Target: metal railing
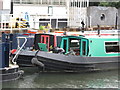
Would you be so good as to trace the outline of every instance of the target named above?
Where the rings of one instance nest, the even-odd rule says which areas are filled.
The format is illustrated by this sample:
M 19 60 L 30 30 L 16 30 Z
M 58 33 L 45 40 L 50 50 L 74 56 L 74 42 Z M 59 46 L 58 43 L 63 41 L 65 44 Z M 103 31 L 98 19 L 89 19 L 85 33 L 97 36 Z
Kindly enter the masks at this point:
M 59 22 L 60 24 L 60 22 L 64 22 L 68 23 L 68 21 L 63 20 L 66 19 L 68 20 L 69 19 L 67 14 L 65 15 L 39 15 L 35 14 L 33 15 L 29 15 L 29 18 L 32 19 L 28 21 L 26 20 L 27 21 L 22 21 L 20 20 L 21 18 L 25 20 L 23 16 L 21 15 L 6 14 L 1 14 L 0 17 L 0 31 L 10 30 L 8 31 L 13 32 L 15 30 L 20 30 L 18 31 L 23 30 L 25 30 L 29 28 L 30 29 L 31 28 L 35 29 L 39 29 L 40 23 L 47 23 L 51 24 L 51 20 L 54 19 L 56 19 L 56 22 L 54 23 L 58 23 L 56 24 L 57 26 Z M 41 21 L 38 19 L 47 19 L 50 21 Z M 30 27 L 25 25 L 27 24 L 25 23 L 27 23 L 31 24 Z M 59 19 L 64 19 L 61 21 L 59 21 Z M 16 20 L 16 18 L 19 18 L 19 20 Z M 58 26 L 55 27 L 58 28 Z
M 37 5 L 35 4 L 39 5 L 37 4 L 42 5 L 66 5 L 66 0 L 13 0 L 13 3 L 16 4 L 34 4 Z
M 12 61 L 12 63 L 16 65 L 16 61 L 15 60 L 19 55 L 20 52 L 23 48 L 27 42 L 27 38 L 25 37 L 21 37 L 25 39 L 25 41 L 22 45 L 21 47 L 18 47 L 18 51 L 17 52 L 13 58 Z
M 1 14 L 0 17 L 0 31 L 4 31 L 9 30 L 11 32 L 14 30 L 19 30 L 24 29 L 26 28 L 22 28 L 21 24 L 22 25 L 21 23 L 23 22 L 19 20 L 18 21 L 14 20 L 18 17 L 13 17 L 13 14 Z M 16 25 L 17 22 L 18 25 Z M 19 18 L 19 15 L 18 16 Z

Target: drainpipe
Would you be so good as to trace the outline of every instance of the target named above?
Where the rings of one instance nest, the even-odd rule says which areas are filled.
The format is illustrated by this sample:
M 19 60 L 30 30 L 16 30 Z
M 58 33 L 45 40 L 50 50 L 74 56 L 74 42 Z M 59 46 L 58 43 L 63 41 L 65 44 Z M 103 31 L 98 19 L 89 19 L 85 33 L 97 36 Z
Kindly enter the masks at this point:
M 10 14 L 13 14 L 13 0 L 11 0 L 10 10 Z M 13 15 L 12 16 L 13 18 Z
M 116 18 L 115 25 L 115 29 L 117 29 L 117 25 L 118 19 L 117 12 L 116 14 Z

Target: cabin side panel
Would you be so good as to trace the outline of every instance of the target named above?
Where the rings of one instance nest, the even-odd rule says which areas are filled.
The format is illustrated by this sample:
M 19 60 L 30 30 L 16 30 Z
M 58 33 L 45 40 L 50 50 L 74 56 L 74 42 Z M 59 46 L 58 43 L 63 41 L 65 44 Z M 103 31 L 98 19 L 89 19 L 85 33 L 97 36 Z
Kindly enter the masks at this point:
M 107 53 L 106 51 L 106 47 L 105 43 L 108 42 L 109 43 L 114 42 L 118 42 L 118 39 L 113 39 L 115 38 L 111 39 L 103 39 L 105 38 L 98 39 L 92 38 L 94 39 L 90 39 L 89 42 L 89 55 L 88 56 L 96 57 L 109 56 L 119 56 L 120 54 L 117 52 L 113 52 Z

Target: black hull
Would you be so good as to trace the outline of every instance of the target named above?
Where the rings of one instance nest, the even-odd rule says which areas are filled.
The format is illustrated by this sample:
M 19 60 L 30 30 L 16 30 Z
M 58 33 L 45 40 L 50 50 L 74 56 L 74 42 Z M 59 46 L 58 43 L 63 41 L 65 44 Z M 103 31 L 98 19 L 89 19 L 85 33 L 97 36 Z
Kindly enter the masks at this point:
M 48 52 L 39 51 L 37 54 L 37 60 L 43 64 L 44 64 L 44 67 L 39 66 L 40 71 L 49 72 L 49 71 L 54 72 L 54 71 L 61 72 L 82 72 L 95 71 L 106 70 L 119 69 L 118 67 L 119 61 L 119 57 L 88 57 L 72 56 L 73 55 L 69 56 L 68 56 L 61 54 L 48 53 Z M 34 52 L 25 51 L 20 53 L 18 58 L 17 59 L 17 64 L 22 67 L 34 67 L 36 66 L 31 63 L 31 60 L 35 57 L 36 51 Z
M 44 52 L 39 52 L 37 55 L 37 59 L 42 63 L 44 64 L 44 67 L 40 68 L 40 71 L 45 71 L 43 72 L 47 71 L 47 72 L 51 71 L 66 72 L 82 72 L 95 71 L 108 70 L 119 69 L 118 66 L 119 62 L 118 59 L 119 61 L 118 57 L 87 57 L 71 56 L 67 56 L 60 54 L 56 54 Z
M 21 67 L 34 67 L 34 66 L 31 62 L 31 61 L 33 57 L 33 56 L 20 55 L 19 56 L 16 62 L 17 62 L 17 64 Z
M 4 82 L 8 81 L 17 80 L 18 79 L 23 75 L 24 71 L 18 69 L 18 67 L 14 68 L 4 69 L 4 68 L 0 70 L 1 74 L 0 72 L 0 82 Z
M 33 67 L 36 66 L 32 64 L 31 61 L 34 56 L 35 58 L 36 51 L 21 51 L 18 56 L 16 60 L 17 64 L 21 67 Z M 15 55 L 14 53 L 13 56 Z

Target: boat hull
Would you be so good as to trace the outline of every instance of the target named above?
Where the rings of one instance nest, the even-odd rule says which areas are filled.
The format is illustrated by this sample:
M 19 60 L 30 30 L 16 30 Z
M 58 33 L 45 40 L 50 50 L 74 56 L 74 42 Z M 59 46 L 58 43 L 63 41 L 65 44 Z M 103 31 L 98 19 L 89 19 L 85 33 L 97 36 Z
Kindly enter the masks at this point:
M 37 59 L 42 63 L 44 64 L 44 67 L 40 68 L 41 71 L 53 71 L 68 72 L 82 72 L 95 71 L 106 70 L 119 69 L 118 67 L 119 61 L 119 57 L 86 57 L 74 56 L 70 55 L 72 56 L 68 56 L 61 54 L 57 54 L 45 52 L 40 51 L 37 55 Z
M 36 65 L 33 65 L 31 61 L 34 56 L 35 58 L 36 51 L 21 51 L 16 59 L 17 64 L 21 67 L 34 67 Z M 14 53 L 13 56 L 14 57 L 16 53 Z
M 1 77 L 0 82 L 4 82 L 9 81 L 16 80 L 20 78 L 21 78 L 22 74 L 23 76 L 24 71 L 20 70 L 19 69 L 18 65 L 17 67 L 12 67 L 4 68 L 0 69 L 1 74 L 0 72 L 0 79 Z
M 22 67 L 33 67 L 33 66 L 35 67 L 36 65 L 33 65 L 31 61 L 35 56 L 40 63 L 44 64 L 44 67 L 38 66 L 40 71 L 49 72 L 49 71 L 51 72 L 55 72 L 53 71 L 58 72 L 82 72 L 95 71 L 106 70 L 119 69 L 118 67 L 119 61 L 119 57 L 84 57 L 68 55 L 58 54 L 52 53 L 41 51 L 39 51 L 36 55 L 36 50 L 35 52 L 25 51 L 26 52 L 21 52 L 18 57 L 17 60 L 17 64 Z

